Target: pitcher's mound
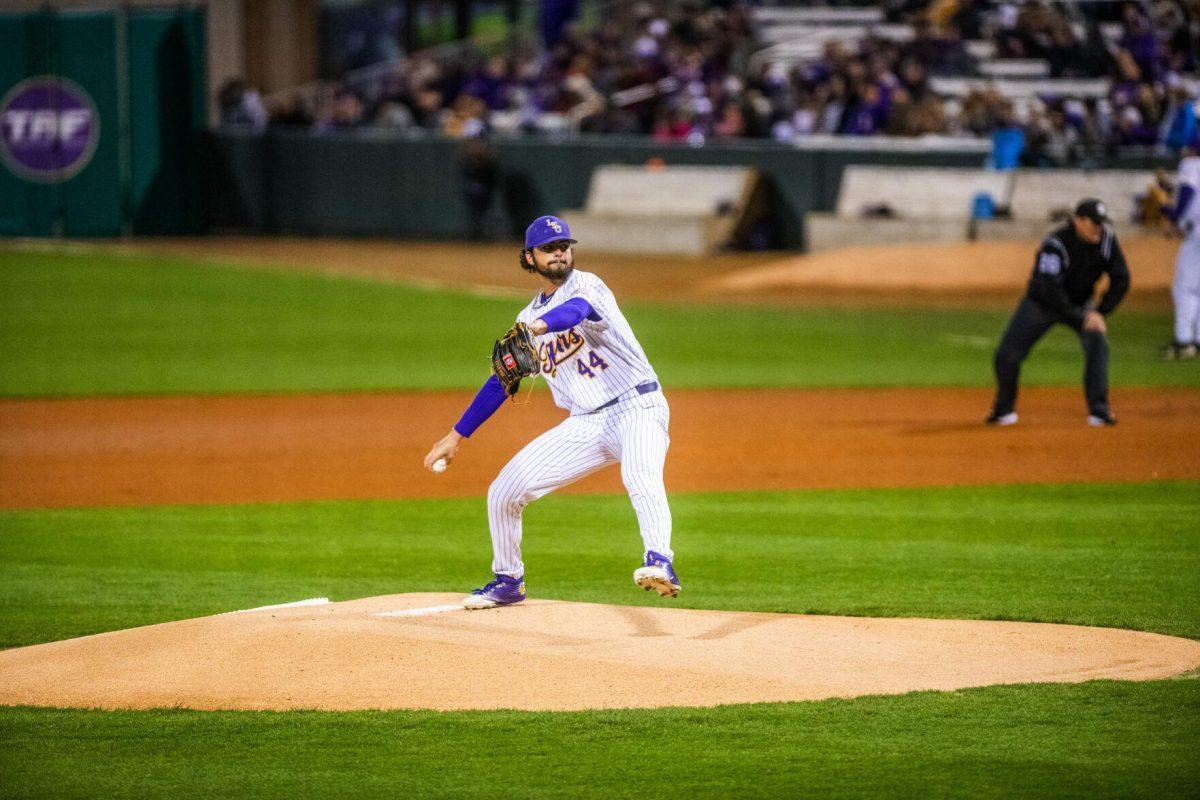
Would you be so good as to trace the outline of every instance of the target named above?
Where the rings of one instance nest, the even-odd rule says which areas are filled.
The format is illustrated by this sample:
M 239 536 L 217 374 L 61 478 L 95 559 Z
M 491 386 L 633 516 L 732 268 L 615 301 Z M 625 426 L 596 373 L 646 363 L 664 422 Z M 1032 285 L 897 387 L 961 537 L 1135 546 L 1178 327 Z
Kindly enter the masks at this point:
M 1200 642 L 1125 630 L 1046 624 L 916 619 L 876 619 L 689 610 L 667 607 L 633 607 L 536 600 L 511 608 L 466 612 L 458 605 L 461 594 L 406 594 L 311 606 L 249 611 L 137 628 L 0 652 L 0 704 L 125 708 L 180 707 L 203 709 L 489 709 L 568 710 L 623 707 L 698 706 L 765 701 L 791 701 L 1008 683 L 1163 678 L 1200 667 Z

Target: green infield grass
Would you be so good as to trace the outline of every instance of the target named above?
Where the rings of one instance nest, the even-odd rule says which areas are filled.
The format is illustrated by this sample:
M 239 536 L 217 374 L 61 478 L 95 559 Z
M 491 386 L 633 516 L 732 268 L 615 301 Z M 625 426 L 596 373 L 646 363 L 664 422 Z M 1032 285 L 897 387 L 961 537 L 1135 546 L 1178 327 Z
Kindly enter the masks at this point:
M 1145 484 L 1017 486 L 672 495 L 677 563 L 685 588 L 675 606 L 799 613 L 1031 620 L 1123 627 L 1200 639 L 1200 483 L 1166 482 Z M 491 553 L 483 498 L 0 512 L 0 648 L 318 596 L 339 600 L 412 591 L 466 591 L 488 580 Z M 634 514 L 625 495 L 548 497 L 527 509 L 524 542 L 528 587 L 532 597 L 628 604 L 657 604 L 665 601 L 634 588 L 630 576 L 642 554 Z
M 1016 686 L 809 703 L 575 713 L 336 713 L 118 712 L 0 709 L 0 773 L 5 797 L 233 797 L 594 798 L 658 797 L 717 798 L 1094 798 L 1098 797 L 1193 798 L 1200 787 L 1200 681 L 1193 679 L 1139 683 L 1097 682 L 1079 685 Z
M 266 272 L 168 257 L 109 254 L 53 254 L 0 249 L 0 396 L 327 391 L 476 387 L 488 374 L 491 341 L 510 324 L 523 303 L 321 275 Z M 994 310 L 761 308 L 628 304 L 622 307 L 665 385 L 676 387 L 982 385 L 992 382 L 990 358 L 1008 315 Z M 1155 352 L 1172 330 L 1169 314 L 1123 309 L 1111 319 L 1112 379 L 1116 385 L 1200 385 L 1200 371 L 1191 364 L 1160 364 Z M 1073 334 L 1060 326 L 1038 346 L 1022 373 L 1026 384 L 1075 385 L 1082 371 L 1082 355 Z
M 499 791 L 521 797 L 626 797 L 662 791 L 696 797 L 1190 797 L 1200 785 L 1200 682 L 1193 677 L 1144 683 L 1020 686 L 808 703 L 552 714 L 506 712 L 272 713 L 122 712 L 0 708 L 0 794 L 7 797 L 366 796 L 470 797 Z M 683 607 L 794 612 L 1035 620 L 1127 627 L 1200 639 L 1200 484 L 1172 483 L 672 495 Z M 0 645 L 17 645 L 320 595 L 339 600 L 393 592 L 466 590 L 484 581 L 490 556 L 482 498 L 0 512 Z M 625 496 L 557 496 L 530 506 L 526 528 L 527 579 L 532 597 L 655 605 L 668 602 L 635 590 L 629 577 L 641 551 L 634 518 Z

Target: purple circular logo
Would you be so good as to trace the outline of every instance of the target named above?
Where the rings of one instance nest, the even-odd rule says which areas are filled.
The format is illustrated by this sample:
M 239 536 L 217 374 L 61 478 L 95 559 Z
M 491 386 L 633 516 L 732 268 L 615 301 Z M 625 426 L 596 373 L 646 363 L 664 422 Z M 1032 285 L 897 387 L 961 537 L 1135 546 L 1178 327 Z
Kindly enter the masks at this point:
M 0 105 L 0 155 L 10 170 L 20 177 L 33 181 L 51 183 L 66 181 L 81 171 L 90 161 L 99 141 L 100 121 L 95 105 L 85 90 L 70 80 L 54 75 L 42 75 L 20 82 L 7 93 Z

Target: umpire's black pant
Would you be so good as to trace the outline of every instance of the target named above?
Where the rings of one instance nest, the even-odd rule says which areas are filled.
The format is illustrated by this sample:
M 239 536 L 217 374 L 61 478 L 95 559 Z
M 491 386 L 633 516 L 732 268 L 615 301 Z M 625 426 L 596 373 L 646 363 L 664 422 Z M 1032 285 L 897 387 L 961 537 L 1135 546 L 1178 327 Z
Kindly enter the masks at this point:
M 1078 333 L 1086 358 L 1084 376 L 1084 386 L 1089 413 L 1099 415 L 1108 414 L 1108 347 L 1105 334 L 1095 331 L 1083 331 L 1080 324 L 1045 308 L 1026 296 L 1015 311 L 1003 335 L 994 357 L 994 366 L 997 384 L 997 392 L 993 408 L 993 414 L 1003 415 L 1015 411 L 1020 367 L 1032 347 L 1057 323 L 1067 324 Z

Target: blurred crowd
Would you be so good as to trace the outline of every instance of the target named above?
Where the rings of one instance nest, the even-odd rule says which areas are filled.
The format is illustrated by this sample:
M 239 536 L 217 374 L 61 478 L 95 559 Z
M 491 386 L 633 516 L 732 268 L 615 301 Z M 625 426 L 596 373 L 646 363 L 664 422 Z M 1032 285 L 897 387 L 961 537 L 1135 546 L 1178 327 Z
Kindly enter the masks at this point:
M 982 0 L 880 0 L 888 22 L 910 24 L 913 35 L 899 39 L 868 35 L 854 42 L 828 41 L 818 57 L 787 64 L 752 57 L 764 47 L 753 37 L 752 6 L 683 2 L 618 4 L 592 29 L 568 23 L 539 46 L 518 47 L 501 57 L 457 52 L 400 59 L 369 81 L 326 85 L 314 93 L 266 104 L 251 88 L 231 84 L 221 95 L 225 121 L 262 127 L 269 124 L 300 125 L 320 131 L 365 127 L 435 132 L 454 137 L 471 137 L 492 131 L 519 132 L 567 131 L 650 135 L 661 141 L 703 142 L 747 137 L 786 140 L 817 134 L 860 136 L 989 136 L 998 131 L 1020 131 L 1026 163 L 1081 164 L 1123 145 L 1164 145 L 1177 148 L 1197 137 L 1196 110 L 1188 85 L 1195 85 L 1200 55 L 1200 0 L 1059 5 L 1038 0 L 999 4 Z M 1108 92 L 1087 97 L 1046 91 L 1034 97 L 1007 97 L 981 75 L 966 41 L 990 41 L 996 58 L 1043 59 L 1052 79 L 1106 79 Z M 934 80 L 964 76 L 974 88 L 964 94 L 937 93 Z

